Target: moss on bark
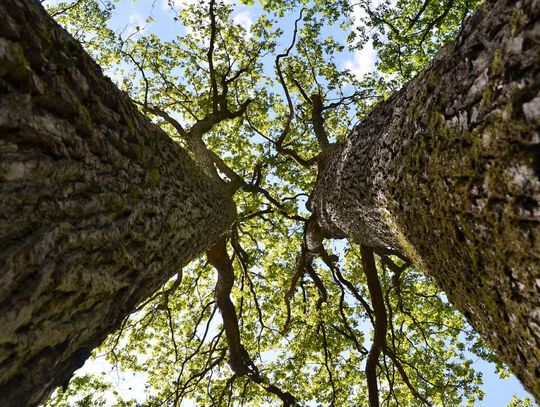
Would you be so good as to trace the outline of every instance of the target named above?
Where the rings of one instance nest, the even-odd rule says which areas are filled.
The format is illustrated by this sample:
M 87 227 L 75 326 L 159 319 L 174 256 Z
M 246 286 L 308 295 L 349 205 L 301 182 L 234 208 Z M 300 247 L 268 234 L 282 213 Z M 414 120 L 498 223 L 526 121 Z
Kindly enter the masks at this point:
M 512 1 L 487 2 L 468 22 L 454 43 L 445 47 L 428 67 L 393 97 L 377 106 L 352 133 L 319 180 L 312 202 L 322 226 L 329 230 L 339 230 L 364 244 L 401 249 L 436 281 L 454 305 L 465 314 L 474 327 L 487 339 L 535 397 L 540 400 L 540 88 L 540 3 L 532 0 Z
M 76 41 L 50 19 L 37 0 L 4 0 L 0 5 L 0 327 L 0 390 L 2 406 L 37 405 L 57 386 L 65 383 L 107 334 L 113 331 L 141 300 L 150 295 L 190 260 L 210 246 L 233 223 L 235 211 L 232 200 L 222 186 L 206 177 L 180 147 L 141 114 L 128 98 L 105 77 Z

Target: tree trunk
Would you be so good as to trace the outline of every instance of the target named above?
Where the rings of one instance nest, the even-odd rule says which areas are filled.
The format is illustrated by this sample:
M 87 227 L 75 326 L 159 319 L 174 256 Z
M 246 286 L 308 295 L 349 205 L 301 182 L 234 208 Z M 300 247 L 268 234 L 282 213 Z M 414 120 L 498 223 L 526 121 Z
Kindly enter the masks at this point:
M 540 41 L 540 3 L 536 0 L 489 0 L 467 23 L 456 41 L 443 49 L 428 67 L 393 97 L 377 106 L 352 133 L 341 148 L 332 157 L 319 178 L 311 204 L 326 232 L 335 237 L 350 236 L 366 245 L 395 248 L 404 252 L 436 281 L 451 301 L 489 342 L 534 396 L 540 400 Z
M 235 210 L 230 198 L 219 185 L 202 174 L 183 150 L 162 131 L 146 119 L 100 70 L 74 39 L 49 18 L 37 0 L 2 0 L 0 7 L 0 370 L 0 405 L 5 406 L 37 405 L 56 387 L 68 381 L 74 370 L 81 366 L 94 348 L 131 312 L 140 301 L 154 292 L 186 263 L 211 245 L 233 222 Z

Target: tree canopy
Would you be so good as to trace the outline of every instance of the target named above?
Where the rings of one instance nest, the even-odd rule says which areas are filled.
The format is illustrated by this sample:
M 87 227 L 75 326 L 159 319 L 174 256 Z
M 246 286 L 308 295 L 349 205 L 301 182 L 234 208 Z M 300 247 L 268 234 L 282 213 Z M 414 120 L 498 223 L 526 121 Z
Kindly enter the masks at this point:
M 237 204 L 237 220 L 229 233 L 204 256 L 183 269 L 142 305 L 94 352 L 121 369 L 146 377 L 145 406 L 181 405 L 193 400 L 197 405 L 293 405 L 366 405 L 374 380 L 381 405 L 472 405 L 483 397 L 480 374 L 471 367 L 477 357 L 496 363 L 502 376 L 508 374 L 502 364 L 432 282 L 399 252 L 381 251 L 374 258 L 348 239 L 313 243 L 309 200 L 317 175 L 317 165 L 325 165 L 321 151 L 344 139 L 355 123 L 362 120 L 372 106 L 392 94 L 422 69 L 478 6 L 479 0 L 326 1 L 246 0 L 239 4 L 223 1 L 152 1 L 149 14 L 136 24 L 120 24 L 114 19 L 121 0 L 75 0 L 46 2 L 50 14 L 63 24 L 142 110 L 181 144 L 208 175 L 224 182 Z M 46 406 L 103 405 L 137 405 L 118 393 L 102 394 L 113 385 L 97 375 L 73 378 L 69 386 L 55 393 Z M 362 67 L 364 75 L 357 75 L 344 64 L 344 56 L 373 47 L 379 57 L 372 70 Z M 511 405 L 532 406 L 531 400 L 514 400 Z M 379 313 L 385 314 L 385 327 L 375 324 Z M 238 16 L 251 9 L 249 24 Z

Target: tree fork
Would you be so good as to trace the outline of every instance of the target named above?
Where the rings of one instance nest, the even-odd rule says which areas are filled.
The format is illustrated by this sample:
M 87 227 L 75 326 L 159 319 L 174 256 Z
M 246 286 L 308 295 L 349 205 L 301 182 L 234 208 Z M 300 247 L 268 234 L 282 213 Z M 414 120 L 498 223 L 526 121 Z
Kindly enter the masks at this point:
M 234 204 L 221 185 L 205 176 L 182 149 L 140 113 L 125 94 L 117 89 L 74 39 L 50 18 L 37 0 L 3 0 L 0 6 L 0 383 L 1 406 L 38 405 L 57 386 L 68 382 L 74 370 L 82 366 L 93 348 L 115 329 L 140 301 L 154 292 L 184 265 L 211 245 L 231 226 L 235 215 Z
M 448 298 L 486 339 L 533 395 L 540 401 L 540 63 L 540 2 L 533 0 L 489 0 L 466 23 L 457 39 L 440 51 L 429 66 L 392 97 L 380 104 L 356 127 L 319 176 L 311 204 L 323 230 L 337 237 L 346 235 L 365 245 L 377 248 L 393 248 L 409 256 L 417 266 L 426 271 L 446 293 Z

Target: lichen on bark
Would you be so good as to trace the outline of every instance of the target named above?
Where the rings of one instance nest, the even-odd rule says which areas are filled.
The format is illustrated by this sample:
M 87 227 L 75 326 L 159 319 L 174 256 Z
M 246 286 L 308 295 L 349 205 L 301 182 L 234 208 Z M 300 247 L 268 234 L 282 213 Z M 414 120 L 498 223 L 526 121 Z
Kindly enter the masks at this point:
M 186 263 L 214 243 L 235 219 L 234 203 L 223 187 L 203 174 L 181 148 L 137 110 L 126 95 L 117 89 L 74 39 L 49 18 L 37 0 L 4 0 L 0 6 L 0 324 L 0 390 L 2 406 L 37 405 L 57 386 L 69 380 L 74 370 L 80 367 L 93 349 L 147 296 L 154 292 Z
M 540 37 L 540 3 L 533 0 L 509 1 L 489 1 L 468 21 L 455 41 L 443 48 L 427 68 L 395 95 L 377 106 L 352 133 L 319 178 L 311 203 L 322 227 L 332 234 L 337 230 L 364 244 L 379 247 L 392 247 L 404 252 L 444 290 L 450 300 L 488 341 L 534 396 L 540 400 Z

